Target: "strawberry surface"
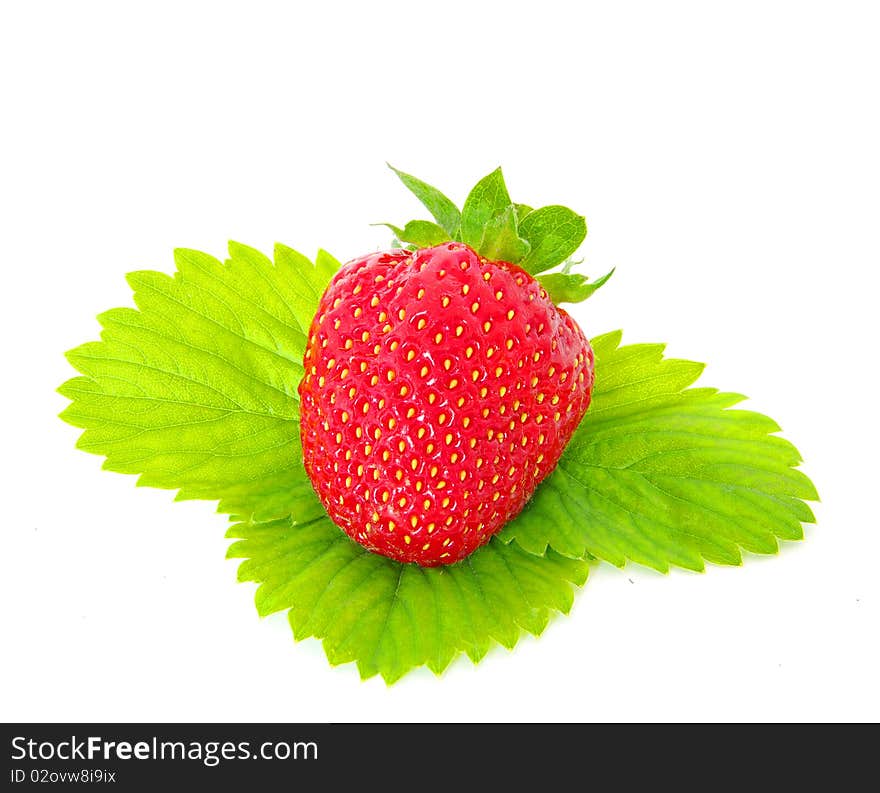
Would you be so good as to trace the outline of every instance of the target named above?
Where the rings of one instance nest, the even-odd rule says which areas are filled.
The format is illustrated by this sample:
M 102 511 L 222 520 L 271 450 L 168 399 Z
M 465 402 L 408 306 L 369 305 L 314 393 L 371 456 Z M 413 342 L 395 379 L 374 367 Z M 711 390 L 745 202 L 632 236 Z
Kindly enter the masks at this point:
M 432 566 L 456 562 L 475 550 L 519 513 L 542 479 L 551 472 L 588 407 L 593 383 L 593 351 L 580 328 L 565 311 L 555 306 L 539 282 L 515 264 L 487 260 L 462 243 L 449 243 L 415 251 L 395 250 L 352 260 L 339 270 L 322 297 L 310 330 L 304 361 L 305 375 L 300 384 L 302 445 L 306 470 L 321 501 L 334 522 L 365 548 L 403 562 Z

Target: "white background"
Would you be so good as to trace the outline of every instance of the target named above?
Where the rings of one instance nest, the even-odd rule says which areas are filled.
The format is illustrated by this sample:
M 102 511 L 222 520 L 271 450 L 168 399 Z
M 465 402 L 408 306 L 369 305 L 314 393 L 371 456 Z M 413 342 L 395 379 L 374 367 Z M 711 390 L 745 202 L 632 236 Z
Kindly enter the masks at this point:
M 0 14 L 0 205 L 2 280 L 4 516 L 0 719 L 9 720 L 357 721 L 362 720 L 860 720 L 880 718 L 880 615 L 876 390 L 880 192 L 877 5 L 856 2 L 466 3 L 287 3 L 4 2 Z M 564 203 L 586 214 L 591 231 L 583 250 L 592 276 L 619 267 L 611 283 L 575 313 L 588 335 L 624 326 L 627 341 L 667 341 L 670 354 L 710 362 L 702 383 L 749 394 L 751 407 L 774 416 L 799 448 L 824 500 L 804 543 L 786 545 L 780 556 L 698 574 L 597 567 L 569 617 L 556 619 L 540 640 L 525 638 L 512 654 L 497 648 L 478 668 L 461 659 L 440 679 L 421 669 L 391 688 L 377 678 L 362 684 L 353 666 L 330 668 L 314 639 L 295 645 L 283 616 L 257 619 L 251 585 L 235 584 L 236 562 L 225 560 L 224 520 L 209 503 L 172 503 L 172 493 L 134 488 L 134 478 L 99 471 L 101 459 L 73 450 L 77 432 L 54 417 L 67 403 L 53 390 L 72 373 L 61 353 L 98 335 L 97 312 L 131 302 L 123 274 L 142 267 L 171 271 L 174 246 L 196 247 L 221 256 L 229 238 L 267 249 L 278 239 L 311 254 L 321 245 L 345 259 L 383 245 L 388 236 L 368 223 L 420 216 L 420 207 L 384 166 L 385 159 L 436 184 L 458 201 L 478 178 L 502 163 L 514 198 L 531 204 Z

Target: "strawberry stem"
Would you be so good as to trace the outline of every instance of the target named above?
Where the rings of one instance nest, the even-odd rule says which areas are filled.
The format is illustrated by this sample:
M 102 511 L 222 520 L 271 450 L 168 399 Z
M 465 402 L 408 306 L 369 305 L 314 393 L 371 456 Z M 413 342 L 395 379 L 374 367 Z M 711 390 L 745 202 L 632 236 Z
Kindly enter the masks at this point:
M 418 178 L 388 165 L 428 210 L 436 222 L 425 220 L 411 220 L 402 227 L 386 223 L 400 241 L 419 248 L 429 247 L 451 240 L 464 242 L 485 258 L 519 265 L 530 274 L 538 278 L 555 302 L 577 303 L 589 297 L 609 279 L 614 270 L 592 282 L 582 275 L 569 272 L 579 262 L 571 258 L 585 239 L 587 232 L 585 219 L 567 207 L 551 205 L 535 209 L 526 204 L 512 202 L 501 169 L 497 168 L 478 182 L 468 195 L 461 210 L 442 192 Z M 564 265 L 560 272 L 548 272 L 559 265 Z

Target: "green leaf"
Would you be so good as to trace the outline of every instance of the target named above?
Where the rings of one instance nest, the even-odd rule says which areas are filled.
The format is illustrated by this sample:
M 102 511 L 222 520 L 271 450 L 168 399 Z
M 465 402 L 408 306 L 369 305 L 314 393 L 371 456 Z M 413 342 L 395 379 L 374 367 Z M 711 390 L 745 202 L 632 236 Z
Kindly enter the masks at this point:
M 576 303 L 584 301 L 608 281 L 614 272 L 613 268 L 609 273 L 592 282 L 582 275 L 562 272 L 541 275 L 537 278 L 555 304 L 568 303 Z
M 298 274 L 305 279 L 310 279 L 310 292 L 314 297 L 314 302 L 311 308 L 311 318 L 313 318 L 320 298 L 332 278 L 343 264 L 325 249 L 319 249 L 316 255 L 314 270 L 309 270 L 303 263 L 303 272 Z M 275 251 L 276 263 L 279 255 L 279 248 L 288 251 L 293 250 L 276 243 Z M 311 319 L 305 324 L 306 329 L 310 324 Z
M 494 540 L 456 565 L 428 569 L 399 563 L 369 552 L 351 540 L 326 517 L 296 524 L 288 519 L 265 523 L 243 523 L 231 528 L 227 536 L 240 539 L 229 547 L 228 557 L 246 559 L 239 568 L 239 581 L 257 581 L 256 605 L 261 616 L 287 609 L 295 639 L 320 638 L 331 665 L 356 662 L 362 679 L 379 674 L 391 684 L 412 668 L 424 665 L 438 674 L 462 651 L 477 663 L 495 642 L 511 649 L 524 631 L 539 636 L 554 611 L 568 613 L 573 601 L 573 584 L 582 585 L 587 578 L 588 563 L 569 559 L 550 551 L 543 557 L 528 553 L 514 543 L 506 544 Z
M 585 219 L 566 207 L 555 205 L 534 210 L 525 216 L 520 223 L 519 234 L 530 243 L 530 252 L 520 264 L 528 272 L 533 275 L 549 269 L 563 262 L 576 251 L 586 237 L 587 229 Z
M 138 484 L 180 490 L 178 498 L 220 499 L 220 510 L 260 520 L 288 515 L 302 485 L 297 386 L 300 379 L 306 336 L 320 295 L 339 263 L 326 252 L 319 252 L 315 265 L 292 249 L 277 245 L 274 263 L 254 249 L 231 242 L 229 259 L 225 264 L 202 252 L 176 250 L 177 273 L 172 277 L 152 270 L 128 275 L 138 309 L 120 308 L 101 314 L 102 338 L 68 352 L 69 361 L 83 376 L 68 381 L 58 390 L 72 401 L 61 418 L 84 430 L 77 447 L 106 457 L 105 469 L 139 475 Z
M 521 223 L 524 217 L 533 211 L 533 208 L 525 204 L 515 203 L 514 206 L 516 214 L 517 223 Z
M 481 253 L 486 227 L 494 220 L 505 213 L 512 204 L 504 180 L 500 166 L 478 182 L 468 195 L 462 208 L 461 231 L 462 241 Z
M 453 239 L 457 239 L 461 220 L 461 214 L 453 202 L 437 189 L 417 178 L 401 171 L 388 164 L 389 168 L 397 175 L 402 182 L 419 200 L 428 210 L 438 223 L 449 235 Z
M 466 199 L 462 210 L 461 231 L 462 241 L 487 258 L 517 263 L 529 252 L 529 244 L 518 234 L 516 206 L 512 204 L 504 181 L 502 170 L 498 168 L 478 182 Z
M 700 571 L 706 561 L 721 564 L 741 564 L 743 550 L 759 554 L 776 553 L 779 539 L 802 539 L 802 523 L 815 521 L 805 501 L 819 499 L 814 486 L 796 467 L 802 460 L 794 446 L 776 434 L 780 427 L 765 415 L 732 408 L 745 397 L 708 388 L 688 388 L 702 372 L 702 364 L 663 357 L 663 344 L 620 345 L 620 332 L 594 338 L 596 381 L 591 408 L 562 456 L 555 472 L 543 482 L 525 510 L 498 535 L 505 541 L 515 540 L 532 553 L 541 553 L 549 546 L 568 557 L 581 558 L 588 553 L 622 567 L 628 559 L 664 572 L 672 565 Z
M 434 246 L 450 240 L 449 234 L 440 226 L 429 221 L 421 220 L 414 220 L 408 222 L 403 229 L 388 223 L 378 224 L 388 227 L 396 236 L 399 241 L 413 244 L 420 248 L 425 248 Z

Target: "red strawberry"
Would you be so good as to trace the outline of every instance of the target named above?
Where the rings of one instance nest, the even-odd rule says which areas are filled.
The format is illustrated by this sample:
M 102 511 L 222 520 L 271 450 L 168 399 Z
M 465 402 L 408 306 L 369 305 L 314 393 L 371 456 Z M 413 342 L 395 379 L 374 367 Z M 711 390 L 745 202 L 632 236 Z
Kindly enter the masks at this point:
M 485 543 L 519 512 L 542 479 L 551 472 L 589 405 L 593 381 L 593 353 L 582 331 L 566 312 L 556 307 L 538 281 L 516 265 L 483 258 L 465 244 L 451 242 L 412 252 L 399 249 L 354 260 L 341 267 L 324 294 L 310 330 L 304 363 L 306 373 L 300 385 L 303 452 L 306 470 L 328 514 L 348 535 L 368 549 L 400 561 L 432 566 L 457 562 Z

